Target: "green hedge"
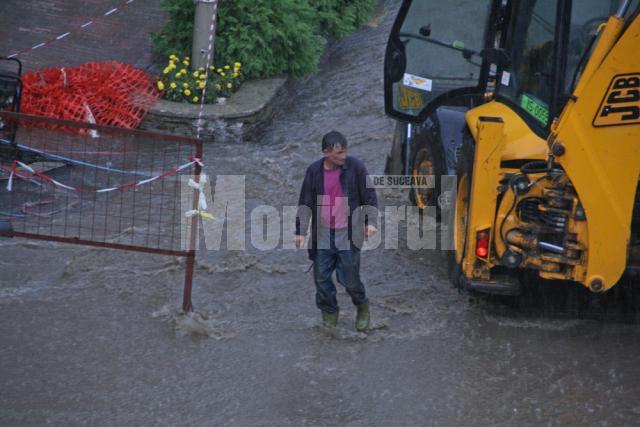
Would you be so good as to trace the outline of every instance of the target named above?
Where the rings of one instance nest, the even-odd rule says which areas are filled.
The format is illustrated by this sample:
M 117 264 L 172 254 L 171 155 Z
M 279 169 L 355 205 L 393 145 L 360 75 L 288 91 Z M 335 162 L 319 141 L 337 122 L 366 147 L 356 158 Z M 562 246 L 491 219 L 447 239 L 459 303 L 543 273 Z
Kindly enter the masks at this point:
M 299 76 L 315 71 L 327 37 L 343 37 L 356 29 L 369 18 L 377 0 L 220 0 L 218 12 L 218 25 L 215 43 L 215 65 L 231 64 L 237 61 L 243 63 L 243 78 L 262 78 L 287 73 Z M 181 57 L 190 56 L 195 6 L 192 0 L 162 0 L 161 4 L 167 15 L 167 22 L 161 31 L 151 35 L 155 53 L 167 57 L 173 53 Z
M 358 28 L 369 19 L 376 1 L 374 0 L 307 0 L 311 6 L 315 9 L 317 22 L 322 34 L 339 38 L 346 36 Z

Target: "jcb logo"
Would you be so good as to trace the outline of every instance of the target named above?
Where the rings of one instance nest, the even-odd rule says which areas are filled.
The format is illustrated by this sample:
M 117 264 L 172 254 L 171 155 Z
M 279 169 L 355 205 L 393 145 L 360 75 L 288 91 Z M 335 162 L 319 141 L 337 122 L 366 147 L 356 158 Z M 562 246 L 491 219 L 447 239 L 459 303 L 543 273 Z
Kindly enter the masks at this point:
M 627 125 L 630 124 L 640 124 L 640 73 L 633 74 L 619 75 L 614 77 L 605 96 L 593 122 L 594 127 Z

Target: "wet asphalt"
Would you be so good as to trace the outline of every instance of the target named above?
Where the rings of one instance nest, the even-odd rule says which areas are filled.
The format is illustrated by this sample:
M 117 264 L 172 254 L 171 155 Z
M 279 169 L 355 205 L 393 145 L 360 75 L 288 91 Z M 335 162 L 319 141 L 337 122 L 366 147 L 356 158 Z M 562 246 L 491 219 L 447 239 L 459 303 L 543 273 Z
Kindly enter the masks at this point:
M 372 305 L 373 329 L 366 334 L 354 331 L 355 311 L 344 291 L 339 288 L 340 320 L 336 332 L 321 328 L 306 252 L 282 248 L 263 252 L 248 245 L 246 251 L 198 251 L 193 299 L 196 312 L 184 317 L 179 311 L 185 262 L 173 258 L 15 239 L 0 241 L 0 425 L 230 425 L 241 426 L 292 425 L 400 426 L 415 425 L 589 425 L 610 426 L 637 425 L 640 414 L 640 331 L 635 315 L 614 304 L 604 307 L 570 285 L 530 283 L 531 294 L 519 300 L 486 298 L 459 292 L 449 284 L 445 252 L 434 250 L 412 250 L 407 247 L 406 224 L 402 223 L 398 235 L 399 249 L 379 248 L 362 252 L 362 274 Z M 306 166 L 320 156 L 320 138 L 334 128 L 348 136 L 350 153 L 364 161 L 371 173 L 381 174 L 395 123 L 383 113 L 382 67 L 386 38 L 399 1 L 385 1 L 370 24 L 348 38 L 331 43 L 316 74 L 290 83 L 271 125 L 257 141 L 208 145 L 204 156 L 208 175 L 246 175 L 246 216 L 258 205 L 294 206 Z M 379 192 L 381 207 L 406 204 L 407 193 Z

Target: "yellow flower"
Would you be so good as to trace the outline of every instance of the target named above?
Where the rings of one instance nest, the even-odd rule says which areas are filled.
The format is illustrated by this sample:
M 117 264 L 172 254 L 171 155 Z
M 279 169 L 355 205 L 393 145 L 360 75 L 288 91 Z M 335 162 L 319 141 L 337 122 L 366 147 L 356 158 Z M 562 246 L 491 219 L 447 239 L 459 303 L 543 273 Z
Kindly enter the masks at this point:
M 229 70 L 230 68 L 230 66 L 229 65 L 225 65 L 224 68 L 225 70 Z
M 206 85 L 207 84 L 203 81 L 201 81 L 198 86 L 200 90 L 201 89 L 204 89 Z
M 171 60 L 175 60 L 179 58 L 174 54 L 170 55 L 169 58 Z
M 176 73 L 174 76 L 174 78 L 179 79 L 181 75 L 179 74 L 181 73 Z
M 218 91 L 222 90 L 221 89 L 221 88 L 220 84 L 216 84 L 215 86 Z
M 184 93 L 186 96 L 190 96 L 191 94 L 191 93 L 190 89 L 186 89 L 185 88 Z
M 234 72 L 233 75 L 234 78 L 236 78 L 240 75 L 239 74 L 238 72 Z
M 219 74 L 223 77 L 224 77 L 227 75 L 223 72 L 222 72 Z
M 177 86 L 175 82 L 171 82 L 170 85 L 171 88 L 174 89 L 177 87 Z
M 234 66 L 237 68 L 240 68 L 242 64 L 239 62 L 235 62 Z
M 170 70 L 168 67 L 163 70 L 163 74 L 165 74 L 165 75 L 169 73 L 170 71 Z
M 198 68 L 199 71 L 204 71 L 205 69 L 205 68 L 201 66 L 201 67 Z
M 206 74 L 200 74 L 200 77 L 198 77 L 202 80 L 205 80 L 207 78 Z
M 165 86 L 163 82 L 161 81 L 157 81 L 157 86 L 159 90 L 164 90 Z
M 197 78 L 199 77 L 199 73 L 198 71 L 194 71 L 192 75 Z
M 200 99 L 196 96 L 194 97 L 193 98 L 193 102 L 198 102 L 199 100 Z
M 218 68 L 217 71 L 218 73 L 222 73 L 224 71 L 220 68 Z
M 189 66 L 189 61 L 185 60 L 181 62 L 186 66 Z
M 231 89 L 232 88 L 232 84 L 231 83 L 227 83 L 227 88 Z
M 190 87 L 189 86 L 189 84 L 185 82 L 184 84 L 183 82 L 183 87 L 186 88 Z
M 188 73 L 186 72 L 188 71 L 184 68 L 182 68 L 179 72 L 179 73 L 184 74 Z

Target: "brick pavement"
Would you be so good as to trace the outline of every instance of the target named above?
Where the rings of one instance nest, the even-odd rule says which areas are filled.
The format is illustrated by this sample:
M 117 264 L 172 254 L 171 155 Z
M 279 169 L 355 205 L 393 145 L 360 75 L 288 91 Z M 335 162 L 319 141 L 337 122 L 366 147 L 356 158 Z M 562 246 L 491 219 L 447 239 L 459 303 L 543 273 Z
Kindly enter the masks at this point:
M 153 31 L 159 31 L 165 19 L 160 8 L 160 0 L 135 0 L 129 4 L 125 4 L 125 0 L 0 0 L 0 56 L 6 56 L 24 50 L 70 31 L 73 32 L 62 39 L 17 56 L 22 61 L 26 71 L 31 71 L 45 67 L 73 67 L 89 61 L 99 61 L 113 60 L 131 64 L 136 67 L 146 69 L 152 62 L 151 47 L 149 33 Z M 120 5 L 125 5 L 122 9 L 107 16 L 102 15 Z M 81 30 L 82 25 L 91 20 L 95 22 Z

